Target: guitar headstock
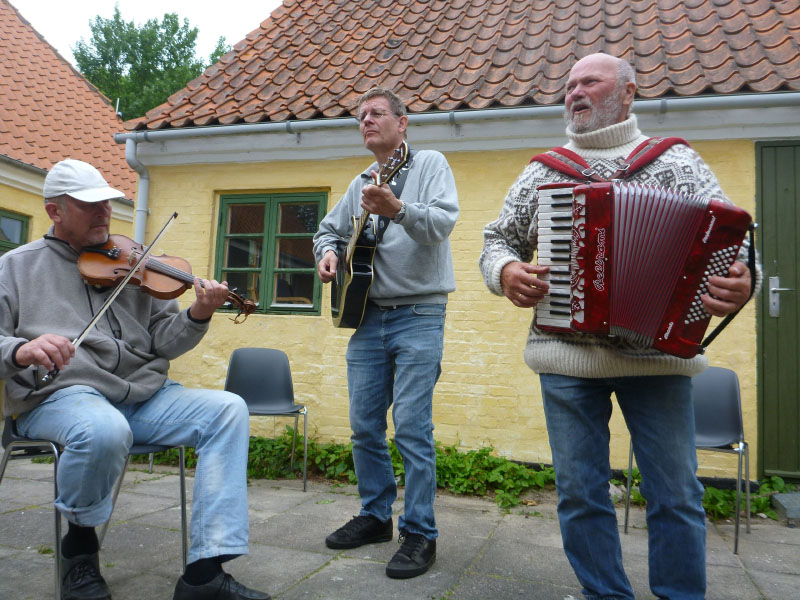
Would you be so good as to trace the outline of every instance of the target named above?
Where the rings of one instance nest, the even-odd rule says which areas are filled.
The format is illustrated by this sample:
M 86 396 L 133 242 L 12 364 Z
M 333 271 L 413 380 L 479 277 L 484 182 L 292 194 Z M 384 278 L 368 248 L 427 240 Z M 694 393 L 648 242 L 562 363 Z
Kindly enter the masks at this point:
M 404 140 L 400 145 L 380 168 L 379 172 L 375 178 L 375 184 L 379 186 L 390 181 L 406 163 L 408 159 L 408 145 Z

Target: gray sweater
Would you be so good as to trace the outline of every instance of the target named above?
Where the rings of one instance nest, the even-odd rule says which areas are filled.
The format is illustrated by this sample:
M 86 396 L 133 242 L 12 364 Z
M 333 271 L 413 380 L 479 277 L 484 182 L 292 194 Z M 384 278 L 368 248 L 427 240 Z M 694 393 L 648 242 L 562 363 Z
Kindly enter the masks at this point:
M 52 229 L 44 238 L 20 247 L 0 257 L 0 376 L 5 382 L 4 414 L 11 415 L 29 411 L 57 390 L 77 384 L 89 385 L 114 403 L 138 403 L 149 399 L 166 381 L 170 360 L 193 348 L 208 330 L 208 323 L 190 320 L 187 311 L 179 311 L 177 300 L 159 300 L 145 294 L 136 286 L 127 286 L 83 341 L 70 362 L 48 386 L 41 387 L 40 381 L 47 371 L 42 367 L 20 367 L 14 360 L 16 347 L 45 333 L 58 334 L 72 340 L 78 337 L 111 291 L 84 284 L 77 268 L 78 255 L 67 243 L 52 237 Z
M 454 177 L 444 156 L 437 151 L 423 150 L 414 153 L 411 166 L 400 198 L 406 203 L 406 215 L 399 224 L 389 223 L 382 240 L 378 245 L 373 264 L 375 274 L 369 293 L 370 300 L 382 305 L 425 303 L 447 303 L 447 293 L 455 291 L 455 279 L 449 237 L 459 214 L 459 208 Z M 336 250 L 338 243 L 346 243 L 352 232 L 352 216 L 361 214 L 360 200 L 363 187 L 371 183 L 370 170 L 378 171 L 376 163 L 354 179 L 345 194 L 322 221 L 314 238 L 315 259 L 319 262 L 327 250 Z

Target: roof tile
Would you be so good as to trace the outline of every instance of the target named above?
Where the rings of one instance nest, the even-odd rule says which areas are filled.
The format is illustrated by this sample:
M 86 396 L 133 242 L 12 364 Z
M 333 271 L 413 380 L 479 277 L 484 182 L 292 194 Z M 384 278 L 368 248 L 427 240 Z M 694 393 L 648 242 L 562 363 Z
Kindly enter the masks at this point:
M 575 59 L 599 50 L 627 58 L 637 69 L 640 97 L 718 93 L 765 92 L 800 89 L 800 7 L 796 1 L 742 0 L 569 0 L 376 0 L 367 8 L 361 3 L 332 0 L 287 0 L 217 64 L 144 118 L 125 124 L 132 129 L 171 126 L 193 114 L 191 126 L 236 121 L 303 119 L 354 114 L 360 93 L 377 84 L 388 86 L 405 99 L 411 112 L 558 103 L 563 100 L 565 80 Z
M 124 146 L 114 142 L 113 135 L 124 128 L 108 98 L 104 96 L 67 62 L 24 18 L 7 0 L 0 0 L 0 154 L 23 163 L 45 170 L 64 158 L 80 159 L 95 165 L 103 174 L 112 186 L 124 192 L 127 198 L 134 199 L 136 190 L 136 174 L 126 163 Z M 186 97 L 191 91 L 184 91 L 174 95 L 173 99 Z

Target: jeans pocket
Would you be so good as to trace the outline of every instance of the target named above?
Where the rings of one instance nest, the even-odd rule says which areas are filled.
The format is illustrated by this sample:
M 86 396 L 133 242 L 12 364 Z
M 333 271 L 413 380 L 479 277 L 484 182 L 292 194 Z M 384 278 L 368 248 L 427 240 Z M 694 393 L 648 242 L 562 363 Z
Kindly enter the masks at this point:
M 446 304 L 421 303 L 412 305 L 412 310 L 415 315 L 420 316 L 444 317 L 446 309 Z

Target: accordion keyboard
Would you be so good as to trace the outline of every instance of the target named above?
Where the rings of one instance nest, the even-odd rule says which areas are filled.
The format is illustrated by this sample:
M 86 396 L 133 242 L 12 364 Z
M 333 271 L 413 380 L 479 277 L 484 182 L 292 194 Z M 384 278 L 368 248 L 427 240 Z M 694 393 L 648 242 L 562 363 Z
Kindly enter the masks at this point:
M 537 277 L 549 283 L 550 289 L 548 295 L 536 305 L 538 325 L 569 328 L 571 323 L 571 246 L 573 231 L 573 215 L 572 188 L 540 189 L 538 200 L 537 239 L 537 264 L 550 267 L 549 273 Z

